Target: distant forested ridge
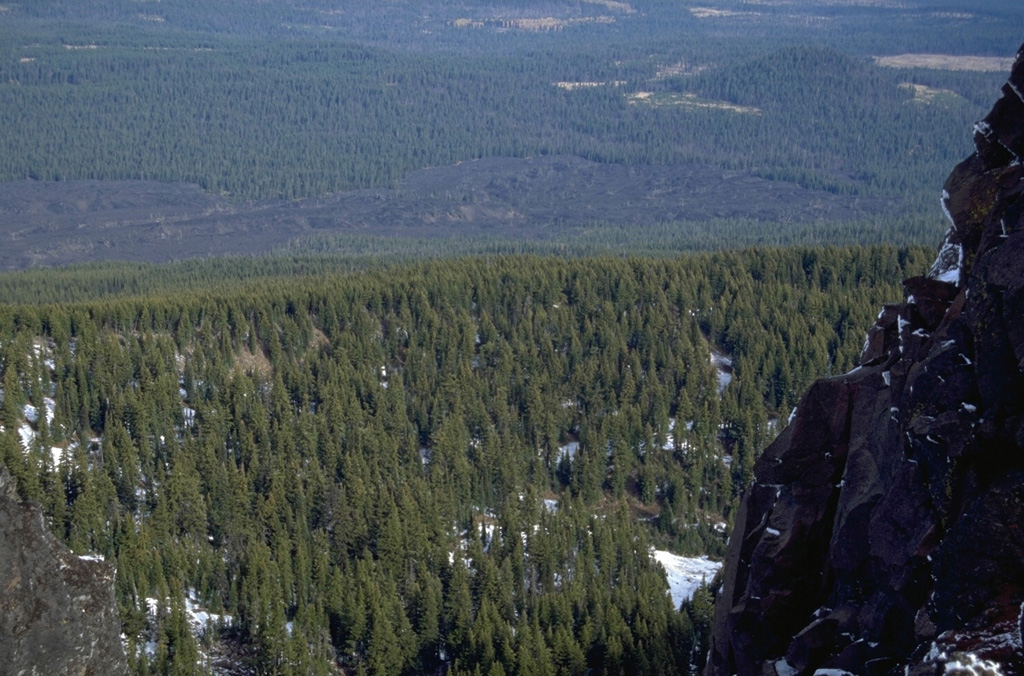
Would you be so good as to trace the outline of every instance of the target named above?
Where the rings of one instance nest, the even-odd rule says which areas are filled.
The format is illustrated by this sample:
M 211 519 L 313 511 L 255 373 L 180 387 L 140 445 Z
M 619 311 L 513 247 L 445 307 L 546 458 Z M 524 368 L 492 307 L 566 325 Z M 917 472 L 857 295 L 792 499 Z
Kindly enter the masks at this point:
M 784 425 L 795 397 L 814 376 L 855 366 L 864 327 L 882 302 L 899 294 L 898 279 L 921 272 L 928 260 L 924 249 L 867 248 L 763 249 L 669 258 L 551 258 L 519 255 L 458 259 L 347 273 L 318 268 L 310 277 L 250 277 L 211 261 L 186 284 L 167 267 L 126 266 L 125 273 L 145 278 L 142 295 L 105 289 L 106 299 L 0 305 L 0 460 L 17 476 L 22 495 L 43 504 L 55 533 L 79 553 L 100 553 L 118 566 L 117 591 L 131 660 L 137 673 L 189 673 L 226 638 L 239 652 L 232 658 L 263 673 L 327 673 L 336 668 L 382 674 L 450 669 L 455 673 L 691 673 L 705 655 L 711 598 L 705 588 L 680 613 L 673 609 L 649 547 L 720 555 L 740 488 L 748 483 L 756 451 Z M 212 624 L 198 643 L 186 620 L 186 603 L 233 619 Z M 716 369 L 711 353 L 731 359 L 731 371 Z M 83 274 L 81 297 L 98 278 Z
M 219 10 L 180 1 L 143 7 L 135 3 L 44 3 L 6 8 L 10 23 L 0 40 L 0 180 L 141 179 L 188 182 L 238 199 L 307 197 L 356 188 L 392 186 L 413 170 L 487 156 L 576 155 L 598 161 L 630 164 L 707 163 L 848 194 L 908 197 L 913 211 L 937 211 L 932 194 L 947 167 L 968 151 L 963 131 L 980 116 L 1005 74 L 882 68 L 869 61 L 871 44 L 852 44 L 840 26 L 851 23 L 889 34 L 908 49 L 926 47 L 946 30 L 939 15 L 894 14 L 892 27 L 867 15 L 837 10 L 814 32 L 760 4 L 761 20 L 742 13 L 708 20 L 679 3 L 624 4 L 614 12 L 598 3 L 581 3 L 577 20 L 556 31 L 528 31 L 486 22 L 497 16 L 527 18 L 568 11 L 564 6 L 530 3 L 465 8 L 484 22 L 482 29 L 463 28 L 450 9 L 437 8 L 438 16 L 410 15 L 402 2 L 389 17 L 346 4 L 335 13 L 327 5 L 251 4 Z M 983 15 L 961 22 L 960 44 L 987 53 L 992 47 L 980 37 L 1000 24 Z M 910 83 L 949 93 L 938 100 L 917 101 Z M 758 21 L 775 22 L 784 32 L 772 39 L 751 28 Z M 901 20 L 918 27 L 920 46 L 893 29 Z M 988 12 L 1013 12 L 997 3 Z

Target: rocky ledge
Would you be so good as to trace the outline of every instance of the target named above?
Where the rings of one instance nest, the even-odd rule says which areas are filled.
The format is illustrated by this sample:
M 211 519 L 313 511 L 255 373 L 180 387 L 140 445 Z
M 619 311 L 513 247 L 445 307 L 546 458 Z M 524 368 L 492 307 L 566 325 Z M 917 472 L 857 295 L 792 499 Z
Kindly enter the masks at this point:
M 860 367 L 842 376 L 816 382 L 802 398 L 787 428 L 764 452 L 738 514 L 726 561 L 724 583 L 717 600 L 707 675 L 875 674 L 1024 673 L 1021 633 L 1024 620 L 1024 272 L 1024 50 L 1022 46 L 1002 97 L 973 133 L 977 151 L 953 170 L 941 198 L 953 223 L 929 275 L 905 280 L 905 302 L 885 307 L 868 332 Z
M 120 638 L 121 624 L 114 597 L 114 566 L 101 560 L 79 557 L 57 541 L 47 529 L 40 506 L 19 500 L 15 480 L 0 464 L 0 674 L 33 675 L 115 676 L 127 673 L 127 665 Z

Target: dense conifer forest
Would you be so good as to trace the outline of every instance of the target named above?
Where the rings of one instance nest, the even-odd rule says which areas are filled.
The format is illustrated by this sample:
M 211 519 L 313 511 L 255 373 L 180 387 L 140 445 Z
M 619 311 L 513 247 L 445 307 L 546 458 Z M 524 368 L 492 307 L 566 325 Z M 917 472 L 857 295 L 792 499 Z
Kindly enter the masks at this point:
M 883 304 L 902 297 L 900 280 L 925 272 L 946 226 L 937 197 L 949 169 L 970 151 L 969 132 L 1006 77 L 995 59 L 1013 57 L 1024 22 L 1019 1 L 960 2 L 495 0 L 433 1 L 40 0 L 0 5 L 0 244 L 57 233 L 44 215 L 90 208 L 17 192 L 50 181 L 126 181 L 102 209 L 135 202 L 133 180 L 196 184 L 210 197 L 206 226 L 237 237 L 216 215 L 243 203 L 250 214 L 352 190 L 376 200 L 415 172 L 477 160 L 560 156 L 615 167 L 703 167 L 719 176 L 748 176 L 767 192 L 783 185 L 843 199 L 847 220 L 791 216 L 695 217 L 656 223 L 537 221 L 522 227 L 440 228 L 391 239 L 360 222 L 343 232 L 314 226 L 258 255 L 142 265 L 95 253 L 73 236 L 59 244 L 78 265 L 0 273 L 0 461 L 17 479 L 22 497 L 41 503 L 53 532 L 78 554 L 112 562 L 130 670 L 137 674 L 697 674 L 706 655 L 715 580 L 706 579 L 680 609 L 674 606 L 654 550 L 720 559 L 758 452 L 785 427 L 798 397 L 813 379 L 855 368 L 866 328 Z M 66 225 L 100 230 L 174 223 L 173 207 L 157 216 Z M 157 234 L 163 261 L 204 254 L 178 251 L 170 228 Z M 520 177 L 503 175 L 479 177 L 494 193 L 513 192 Z M 932 55 L 929 63 L 879 60 L 909 53 Z M 430 196 L 471 206 L 476 192 Z
M 57 45 L 21 49 L 32 61 L 8 59 L 0 74 L 9 104 L 0 107 L 5 133 L 0 178 L 58 180 L 123 178 L 190 182 L 241 198 L 305 197 L 357 188 L 392 186 L 411 170 L 481 157 L 577 154 L 597 161 L 633 164 L 705 162 L 839 192 L 920 197 L 964 151 L 963 134 L 951 133 L 972 123 L 980 108 L 971 99 L 989 100 L 1002 75 L 960 79 L 960 93 L 943 105 L 907 105 L 913 93 L 899 86 L 908 76 L 820 47 L 789 48 L 698 75 L 654 78 L 657 66 L 633 53 L 619 67 L 586 52 L 571 55 L 543 52 L 527 60 L 507 56 L 409 55 L 365 47 L 285 41 L 272 45 L 241 40 L 209 48 L 180 45 L 161 52 L 123 46 L 76 50 Z M 739 112 L 685 105 L 683 95 L 740 106 Z M 555 82 L 620 82 L 565 91 Z M 888 138 L 878 138 L 879 120 L 886 120 Z M 639 90 L 650 96 L 630 99 Z
M 977 119 L 1002 82 L 1005 73 L 881 67 L 870 56 L 895 50 L 950 52 L 949 31 L 956 30 L 956 52 L 1010 56 L 1018 44 L 1021 18 L 1013 3 L 994 2 L 959 19 L 951 12 L 857 11 L 840 3 L 810 3 L 793 14 L 767 3 L 721 9 L 734 15 L 710 19 L 691 3 L 483 3 L 466 7 L 394 2 L 387 12 L 328 3 L 173 3 L 95 2 L 70 10 L 64 2 L 48 1 L 5 8 L 14 21 L 0 38 L 0 180 L 141 179 L 190 182 L 237 199 L 299 198 L 358 188 L 393 186 L 412 170 L 489 156 L 576 155 L 601 162 L 635 164 L 703 163 L 845 194 L 895 196 L 908 202 L 902 211 L 937 216 L 934 192 L 948 168 L 970 149 L 963 130 Z M 540 16 L 555 22 L 549 30 L 539 29 Z M 770 35 L 753 28 L 752 22 L 772 27 Z
M 898 281 L 928 265 L 926 250 L 877 247 L 749 250 L 668 258 L 579 258 L 507 256 L 409 264 L 359 272 L 331 272 L 322 259 L 317 274 L 220 285 L 215 264 L 204 281 L 183 290 L 167 268 L 138 269 L 150 289 L 73 302 L 5 305 L 0 310 L 2 461 L 17 477 L 24 497 L 43 503 L 55 531 L 79 554 L 99 554 L 117 564 L 117 594 L 132 662 L 139 673 L 191 673 L 204 646 L 185 622 L 185 599 L 231 621 L 211 622 L 206 637 L 225 636 L 242 652 L 235 659 L 263 673 L 332 673 L 336 668 L 384 675 L 451 669 L 453 673 L 689 673 L 703 660 L 711 604 L 706 588 L 678 613 L 666 595 L 664 574 L 650 558 L 653 545 L 683 553 L 721 555 L 736 502 L 759 448 L 783 426 L 797 395 L 816 375 L 854 367 L 865 327 L 882 302 L 899 295 Z M 731 358 L 731 382 L 725 385 L 711 353 Z

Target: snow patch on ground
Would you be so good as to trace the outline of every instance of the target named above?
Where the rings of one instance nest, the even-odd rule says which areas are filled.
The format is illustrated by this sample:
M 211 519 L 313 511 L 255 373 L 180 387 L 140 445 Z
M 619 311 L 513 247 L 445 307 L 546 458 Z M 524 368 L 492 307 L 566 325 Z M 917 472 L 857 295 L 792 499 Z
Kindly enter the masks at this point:
M 484 551 L 486 552 L 490 551 L 490 547 L 494 542 L 497 535 L 497 525 L 493 523 L 480 522 L 480 534 L 484 543 Z
M 560 462 L 564 459 L 567 459 L 571 462 L 574 458 L 579 448 L 579 442 L 572 441 L 562 446 L 558 449 L 557 461 Z
M 23 410 L 24 419 L 18 427 L 18 433 L 23 450 L 27 452 L 31 450 L 38 434 L 33 426 L 39 424 L 39 408 L 30 404 L 25 404 Z M 43 404 L 44 416 L 48 425 L 52 425 L 55 413 L 55 403 L 52 398 L 44 397 Z M 53 468 L 61 465 L 65 452 L 65 448 L 51 445 L 50 450 Z
M 722 566 L 722 562 L 712 561 L 705 557 L 696 558 L 679 556 L 667 551 L 659 550 L 652 550 L 652 557 L 665 569 L 669 585 L 669 592 L 672 598 L 674 606 L 678 609 L 683 602 L 690 600 L 702 583 L 710 584 L 712 580 Z
M 778 676 L 795 676 L 800 672 L 792 666 L 784 659 L 776 662 L 773 665 Z
M 30 450 L 33 440 L 35 439 L 36 433 L 28 423 L 22 422 L 18 429 L 19 435 L 23 449 L 27 451 Z
M 155 636 L 155 629 L 160 606 L 159 600 L 152 597 L 148 597 L 144 600 L 146 607 L 149 627 L 147 641 L 141 646 L 141 651 L 150 659 L 155 658 L 158 646 Z
M 1017 642 L 1018 646 L 1024 645 L 1024 602 L 1021 602 L 1020 613 L 1018 620 L 1017 633 Z
M 950 284 L 959 284 L 959 267 L 954 267 L 939 273 L 938 275 L 934 278 L 940 282 L 947 282 Z
M 676 442 L 675 440 L 674 433 L 676 424 L 675 420 L 670 418 L 668 422 L 668 431 L 666 435 L 665 440 L 661 447 L 664 451 L 671 451 L 675 449 Z
M 723 394 L 726 387 L 731 383 L 733 376 L 732 370 L 733 366 L 732 358 L 711 350 L 710 355 L 710 360 L 715 368 L 718 380 L 718 387 L 719 397 Z
M 945 664 L 944 674 L 971 675 L 983 676 L 1003 673 L 999 664 L 995 662 L 987 660 L 981 660 L 975 655 L 971 653 L 963 653 Z
M 947 238 L 929 272 L 928 277 L 941 281 L 959 285 L 961 272 L 963 264 L 963 250 L 960 245 L 951 243 Z M 944 210 L 946 201 L 945 196 L 942 201 Z
M 195 589 L 189 589 L 185 601 L 187 619 L 192 633 L 198 639 L 203 637 L 207 631 L 207 627 L 216 625 L 231 626 L 234 617 L 226 614 L 215 614 L 207 612 L 200 603 Z
M 186 620 L 192 633 L 198 644 L 209 629 L 217 627 L 227 627 L 233 624 L 233 616 L 225 614 L 216 614 L 208 612 L 201 603 L 195 589 L 189 588 L 184 599 Z M 165 613 L 169 613 L 170 598 L 162 602 L 158 598 L 148 597 L 144 601 L 147 613 L 148 626 L 142 637 L 146 642 L 139 644 L 139 650 L 151 659 L 156 657 L 158 649 L 157 636 L 162 606 Z M 208 657 L 200 646 L 200 663 L 208 663 Z

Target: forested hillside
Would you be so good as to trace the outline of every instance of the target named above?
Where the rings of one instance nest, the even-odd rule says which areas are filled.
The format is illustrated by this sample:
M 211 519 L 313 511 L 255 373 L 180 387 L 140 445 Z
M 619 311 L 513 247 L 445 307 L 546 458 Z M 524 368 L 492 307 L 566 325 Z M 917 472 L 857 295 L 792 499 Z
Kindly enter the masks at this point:
M 950 30 L 956 30 L 956 52 L 1011 54 L 1022 17 L 1016 3 L 993 3 L 974 14 L 888 8 L 891 20 L 838 3 L 808 3 L 786 9 L 740 3 L 714 11 L 679 3 L 509 3 L 456 7 L 392 3 L 386 11 L 356 5 L 195 3 L 180 0 L 142 8 L 138 3 L 42 3 L 4 7 L 9 28 L 0 37 L 0 122 L 6 131 L 0 143 L 0 180 L 141 179 L 192 183 L 236 199 L 300 198 L 359 188 L 393 186 L 414 170 L 489 156 L 575 155 L 608 164 L 708 164 L 846 194 L 900 197 L 915 214 L 937 214 L 932 194 L 945 168 L 969 150 L 964 133 L 996 91 L 1005 73 L 881 67 L 869 55 L 925 48 L 947 54 Z M 915 84 L 943 94 L 939 99 L 915 97 Z M 880 36 L 890 38 L 886 50 L 877 50 Z M 754 26 L 773 26 L 769 35 Z
M 187 182 L 240 198 L 307 197 L 356 188 L 392 186 L 412 170 L 487 156 L 576 155 L 604 162 L 635 164 L 709 163 L 845 193 L 910 197 L 920 209 L 921 193 L 936 186 L 941 169 L 966 152 L 961 133 L 982 111 L 961 94 L 940 105 L 913 105 L 903 83 L 908 76 L 827 50 L 805 48 L 775 51 L 752 61 L 736 60 L 696 76 L 656 77 L 659 65 L 634 52 L 612 62 L 589 52 L 543 51 L 528 59 L 507 56 L 413 55 L 337 43 L 177 40 L 160 49 L 112 44 L 72 50 L 61 44 L 14 44 L 10 35 L 0 69 L 0 121 L 6 130 L 0 161 L 0 179 L 138 179 Z M 959 87 L 969 96 L 980 87 L 989 99 L 1002 74 L 977 74 Z M 698 106 L 669 98 L 676 91 L 694 92 Z M 567 90 L 556 82 L 605 83 Z M 726 105 L 746 106 L 734 113 Z
M 1016 1 L 871 3 L 800 1 L 788 3 L 540 0 L 452 3 L 429 0 L 235 3 L 223 1 L 43 0 L 0 6 L 0 237 L 3 269 L 123 260 L 158 262 L 223 255 L 348 255 L 355 266 L 441 255 L 532 253 L 567 255 L 648 254 L 762 245 L 934 244 L 946 229 L 936 193 L 949 166 L 969 151 L 968 130 L 997 92 L 1024 24 L 1024 8 Z
M 998 90 L 1024 24 L 1020 0 L 866 2 L 838 0 L 466 0 L 271 0 L 40 0 L 0 5 L 0 267 L 36 269 L 0 274 L 0 462 L 15 476 L 22 497 L 41 504 L 53 533 L 80 555 L 112 562 L 128 660 L 136 674 L 697 674 L 708 651 L 713 580 L 694 581 L 693 597 L 676 608 L 660 561 L 675 555 L 721 557 L 756 457 L 789 421 L 797 397 L 814 378 L 855 368 L 866 327 L 884 302 L 901 297 L 900 280 L 923 273 L 946 226 L 937 195 L 950 166 L 970 150 L 968 131 Z
M 924 270 L 925 251 L 882 248 L 766 249 L 661 259 L 498 257 L 424 263 L 369 271 L 219 284 L 224 275 L 211 265 L 204 283 L 183 284 L 165 268 L 152 268 L 142 295 L 108 293 L 105 299 L 0 306 L 2 381 L 0 459 L 17 476 L 22 495 L 42 504 L 57 534 L 80 554 L 98 553 L 117 564 L 117 590 L 130 659 L 138 673 L 191 673 L 229 649 L 232 662 L 265 673 L 414 673 L 449 667 L 455 673 L 689 673 L 705 655 L 711 601 L 705 588 L 678 614 L 668 599 L 664 574 L 650 558 L 652 545 L 682 553 L 721 553 L 739 489 L 748 483 L 755 452 L 783 426 L 796 396 L 814 376 L 854 367 L 865 326 L 883 301 L 898 295 L 898 280 Z M 221 619 L 195 634 L 186 620 L 197 606 Z

